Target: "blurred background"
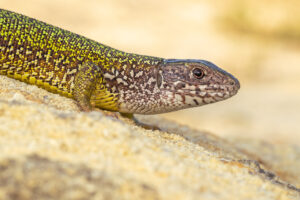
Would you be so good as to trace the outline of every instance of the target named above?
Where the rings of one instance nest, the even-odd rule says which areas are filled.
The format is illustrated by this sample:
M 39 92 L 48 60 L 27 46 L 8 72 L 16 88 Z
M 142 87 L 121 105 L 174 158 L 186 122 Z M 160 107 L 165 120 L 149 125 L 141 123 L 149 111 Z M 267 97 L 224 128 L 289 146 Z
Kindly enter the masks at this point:
M 167 58 L 183 58 L 206 59 L 235 75 L 241 81 L 241 89 L 237 95 L 225 101 L 202 107 L 175 112 L 161 115 L 164 117 L 203 131 L 207 131 L 225 138 L 260 139 L 277 143 L 284 143 L 299 144 L 300 140 L 300 23 L 300 0 L 289 0 L 285 1 L 275 0 L 237 0 L 215 1 L 193 0 L 52 0 L 0 0 L 0 7 L 6 9 L 24 14 L 88 37 L 102 43 L 124 51 Z

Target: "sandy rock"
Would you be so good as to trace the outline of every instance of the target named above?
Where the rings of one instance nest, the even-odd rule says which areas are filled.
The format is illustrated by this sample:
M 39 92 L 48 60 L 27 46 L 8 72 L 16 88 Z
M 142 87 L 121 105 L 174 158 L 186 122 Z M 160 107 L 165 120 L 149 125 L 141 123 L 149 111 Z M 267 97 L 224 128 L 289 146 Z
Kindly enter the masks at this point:
M 156 118 L 148 118 L 148 122 L 159 126 L 162 131 L 156 131 L 146 130 L 117 115 L 107 116 L 106 112 L 96 111 L 88 113 L 79 112 L 73 100 L 61 97 L 47 92 L 34 86 L 31 86 L 0 76 L 0 199 L 298 199 L 300 194 L 299 183 L 296 178 L 292 185 L 285 181 L 291 181 L 281 177 L 275 172 L 270 171 L 273 162 L 259 164 L 259 156 L 237 147 L 233 144 L 211 134 L 196 131 Z M 138 118 L 146 122 L 147 118 Z

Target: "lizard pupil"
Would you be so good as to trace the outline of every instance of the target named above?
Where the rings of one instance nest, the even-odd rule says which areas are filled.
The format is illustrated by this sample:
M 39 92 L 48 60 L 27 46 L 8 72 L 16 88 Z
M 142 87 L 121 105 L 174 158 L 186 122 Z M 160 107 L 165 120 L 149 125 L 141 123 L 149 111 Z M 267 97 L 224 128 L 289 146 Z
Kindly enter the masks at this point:
M 199 68 L 195 68 L 194 70 L 193 68 L 193 73 L 195 78 L 200 79 L 204 77 L 204 73 L 203 70 L 202 70 Z

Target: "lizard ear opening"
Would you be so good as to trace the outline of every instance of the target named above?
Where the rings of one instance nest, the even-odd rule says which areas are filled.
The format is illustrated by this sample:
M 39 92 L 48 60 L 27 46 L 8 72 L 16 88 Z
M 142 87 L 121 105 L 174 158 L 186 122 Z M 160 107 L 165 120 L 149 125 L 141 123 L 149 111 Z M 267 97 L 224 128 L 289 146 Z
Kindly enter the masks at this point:
M 162 84 L 162 78 L 163 80 L 160 68 L 159 68 L 155 70 L 156 82 L 158 88 L 160 88 Z

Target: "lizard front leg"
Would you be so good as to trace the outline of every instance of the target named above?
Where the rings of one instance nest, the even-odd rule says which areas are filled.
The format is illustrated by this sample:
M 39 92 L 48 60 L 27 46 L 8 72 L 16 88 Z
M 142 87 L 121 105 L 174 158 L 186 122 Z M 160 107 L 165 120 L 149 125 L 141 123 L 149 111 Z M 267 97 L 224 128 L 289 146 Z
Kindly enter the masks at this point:
M 90 101 L 92 93 L 95 90 L 97 81 L 101 76 L 101 68 L 93 63 L 91 62 L 87 62 L 89 63 L 83 63 L 75 77 L 74 82 L 74 88 L 73 97 L 82 111 L 91 111 L 92 109 L 91 103 Z

